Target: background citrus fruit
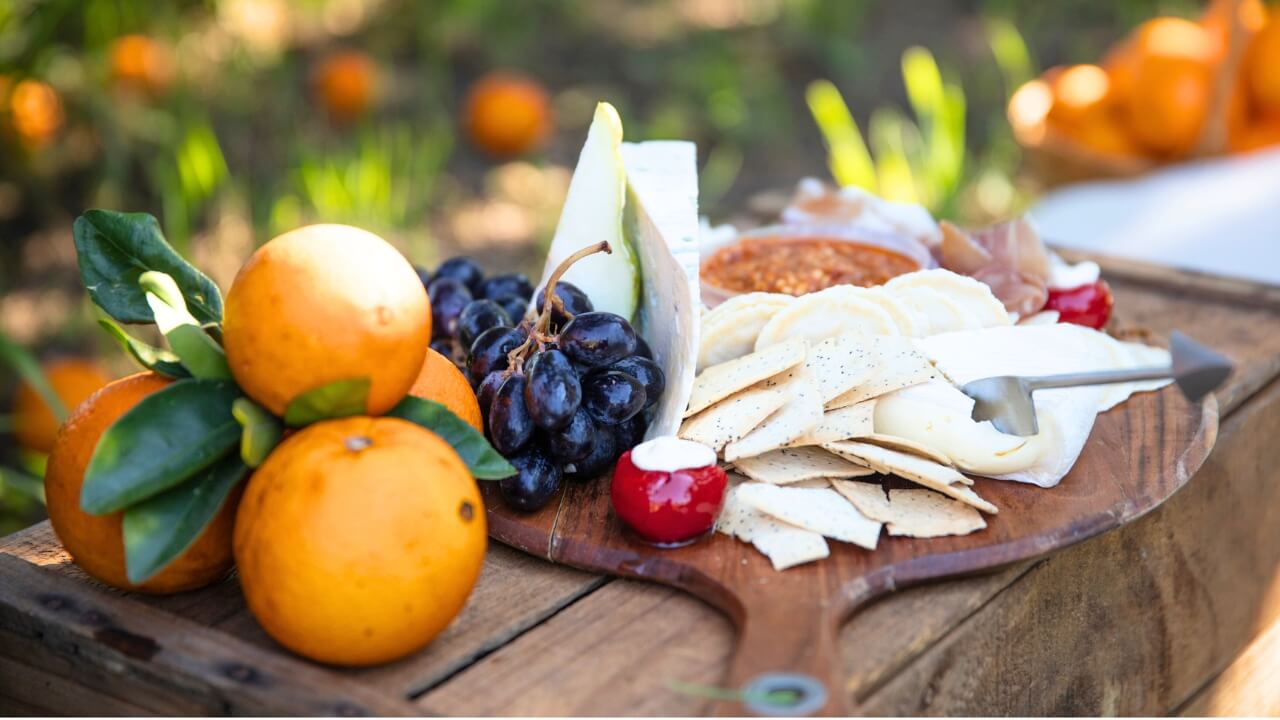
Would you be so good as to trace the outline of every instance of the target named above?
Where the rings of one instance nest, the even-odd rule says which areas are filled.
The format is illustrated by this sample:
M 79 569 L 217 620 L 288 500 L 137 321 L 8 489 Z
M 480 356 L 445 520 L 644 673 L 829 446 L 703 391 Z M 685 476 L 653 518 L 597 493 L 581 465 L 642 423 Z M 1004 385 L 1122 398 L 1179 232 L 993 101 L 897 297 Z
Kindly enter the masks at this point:
M 401 657 L 427 644 L 460 612 L 478 577 L 486 548 L 486 523 L 479 489 L 455 451 L 435 434 L 401 419 L 357 417 L 316 423 L 287 438 L 252 475 L 237 517 L 234 544 L 242 587 L 249 607 L 265 630 L 288 649 L 318 661 L 342 665 L 372 665 Z
M 258 249 L 237 275 L 225 300 L 223 340 L 231 370 L 242 390 L 276 415 L 283 415 L 288 403 L 301 393 L 337 381 L 369 377 L 372 383 L 367 403 L 368 414 L 383 414 L 405 396 L 419 374 L 431 335 L 430 304 L 423 286 L 412 266 L 396 249 L 372 233 L 345 225 L 312 225 L 283 234 Z
M 1254 106 L 1262 113 L 1280 118 L 1280 18 L 1272 18 L 1253 39 L 1247 51 L 1245 59 L 1245 76 Z
M 1204 126 L 1211 101 L 1214 65 L 1218 61 L 1220 49 L 1216 41 L 1198 24 L 1181 18 L 1162 17 L 1149 20 L 1142 24 L 1123 48 L 1111 57 L 1111 76 L 1119 94 L 1129 128 L 1140 143 L 1155 152 L 1170 155 L 1183 154 L 1193 149 Z
M 98 580 L 116 587 L 154 593 L 171 593 L 202 587 L 226 575 L 232 564 L 231 541 L 238 491 L 233 492 L 205 531 L 188 550 L 162 571 L 142 585 L 134 586 L 127 581 L 122 533 L 122 513 L 94 517 L 80 509 L 80 496 L 85 470 L 101 436 L 115 421 L 148 395 L 166 386 L 169 381 L 153 373 L 140 373 L 112 382 L 90 397 L 73 412 L 59 433 L 49 459 L 45 479 L 47 508 L 51 523 L 59 539 L 78 565 Z
M 481 412 L 478 401 L 466 377 L 450 360 L 435 350 L 428 348 L 421 370 L 408 394 L 421 398 L 439 402 L 480 432 L 484 432 Z
M 376 83 L 376 68 L 373 62 L 365 53 L 357 51 L 343 51 L 324 58 L 316 67 L 314 74 L 314 91 L 320 103 L 333 118 L 341 122 L 351 122 L 366 113 L 372 105 Z
M 18 444 L 27 449 L 47 453 L 53 446 L 60 425 L 52 411 L 41 396 L 27 384 L 22 383 L 16 391 L 13 408 L 13 433 Z M 96 364 L 81 359 L 60 359 L 43 364 L 41 368 L 55 393 L 61 400 L 69 414 L 83 401 L 110 381 L 110 377 Z
M 469 90 L 463 109 L 463 125 L 474 145 L 487 153 L 498 156 L 508 156 L 524 154 L 540 146 L 551 132 L 551 114 L 547 94 L 541 85 L 529 79 L 509 73 L 492 73 L 479 79 Z

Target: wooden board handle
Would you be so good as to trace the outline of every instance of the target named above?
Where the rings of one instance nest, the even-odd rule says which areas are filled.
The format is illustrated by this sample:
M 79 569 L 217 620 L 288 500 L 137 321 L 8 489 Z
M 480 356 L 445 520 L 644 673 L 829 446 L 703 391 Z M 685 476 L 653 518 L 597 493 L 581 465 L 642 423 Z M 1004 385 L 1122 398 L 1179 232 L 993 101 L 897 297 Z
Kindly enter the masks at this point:
M 726 687 L 744 691 L 748 695 L 743 702 L 719 702 L 712 709 L 715 714 L 723 716 L 758 715 L 803 715 L 842 716 L 847 714 L 843 667 L 836 640 L 839 622 L 847 616 L 843 613 L 836 614 L 828 604 L 799 601 L 790 593 L 747 606 L 739 622 L 737 643 L 726 680 Z M 764 695 L 779 692 L 796 694 L 796 706 L 768 712 Z

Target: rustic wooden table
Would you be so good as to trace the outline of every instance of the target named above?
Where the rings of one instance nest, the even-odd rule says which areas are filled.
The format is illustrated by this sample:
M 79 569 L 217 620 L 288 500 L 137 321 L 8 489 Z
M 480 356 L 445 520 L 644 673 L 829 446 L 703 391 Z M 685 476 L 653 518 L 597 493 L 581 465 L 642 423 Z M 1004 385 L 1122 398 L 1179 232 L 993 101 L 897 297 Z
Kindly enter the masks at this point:
M 1133 524 L 1044 559 L 1015 565 L 996 573 L 901 591 L 857 614 L 840 635 L 847 691 L 865 711 L 881 714 L 1280 714 L 1280 684 L 1273 659 L 1280 650 L 1280 332 L 1280 291 L 1129 264 L 1108 263 L 1122 326 L 1150 328 L 1159 336 L 1176 327 L 1229 353 L 1240 367 L 1219 395 L 1222 422 L 1216 450 L 1190 484 L 1156 511 Z M 556 714 L 700 714 L 707 701 L 671 690 L 672 681 L 714 686 L 722 682 L 734 630 L 723 616 L 695 599 L 664 587 L 586 574 L 493 544 L 477 589 L 462 615 L 432 646 L 400 663 L 354 672 L 320 666 L 292 656 L 267 637 L 247 611 L 234 578 L 202 591 L 158 599 L 121 593 L 90 582 L 70 561 L 45 523 L 0 540 L 0 714 Z

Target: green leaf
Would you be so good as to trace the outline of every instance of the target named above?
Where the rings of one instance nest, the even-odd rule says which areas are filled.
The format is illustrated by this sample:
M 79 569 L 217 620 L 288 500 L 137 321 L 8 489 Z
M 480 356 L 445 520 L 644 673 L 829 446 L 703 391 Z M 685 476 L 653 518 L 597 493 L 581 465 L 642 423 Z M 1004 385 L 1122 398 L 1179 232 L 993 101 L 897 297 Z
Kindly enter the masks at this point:
M 166 273 L 174 278 L 193 316 L 201 322 L 221 322 L 222 298 L 216 284 L 178 254 L 164 238 L 155 217 L 141 213 L 123 213 L 105 210 L 88 210 L 75 221 L 73 231 L 82 281 L 94 302 L 110 316 L 123 323 L 153 323 L 153 314 L 138 283 L 140 274 L 150 270 Z
M 280 441 L 283 433 L 283 427 L 279 419 L 257 404 L 245 397 L 235 399 L 232 405 L 232 414 L 243 428 L 240 445 L 240 457 L 250 468 L 256 468 L 261 464 Z
M 131 583 L 140 584 L 148 580 L 185 552 L 199 537 L 218 513 L 237 484 L 247 476 L 249 469 L 236 453 L 230 453 L 215 464 L 179 485 L 129 507 L 124 511 L 123 530 L 127 575 Z
M 122 348 L 144 367 L 167 377 L 178 379 L 190 377 L 190 373 L 182 365 L 178 357 L 173 353 L 150 345 L 131 336 L 118 324 L 110 318 L 104 317 L 98 320 L 99 325 L 115 338 L 120 344 Z
M 305 392 L 293 399 L 286 408 L 284 420 L 287 425 L 294 427 L 304 426 L 321 420 L 365 414 L 370 384 L 368 377 L 336 381 Z
M 146 293 L 145 299 L 152 310 L 156 324 L 186 369 L 195 377 L 205 379 L 233 379 L 222 347 L 208 335 L 188 310 L 185 301 L 172 277 L 160 272 L 148 271 L 140 275 L 139 284 Z
M 473 476 L 479 480 L 498 480 L 516 474 L 516 469 L 491 446 L 482 434 L 438 402 L 407 396 L 386 415 L 407 420 L 434 432 L 452 446 L 462 459 Z
M 50 408 L 55 418 L 60 423 L 66 420 L 69 411 L 50 385 L 34 356 L 2 332 L 0 332 L 0 359 L 12 367 L 21 379 L 36 391 Z
M 118 420 L 103 434 L 89 462 L 81 494 L 81 506 L 88 513 L 99 515 L 117 511 L 177 485 L 210 466 L 236 445 L 241 435 L 241 427 L 232 414 L 232 404 L 241 393 L 234 383 L 214 380 L 189 379 L 178 381 L 146 397 Z

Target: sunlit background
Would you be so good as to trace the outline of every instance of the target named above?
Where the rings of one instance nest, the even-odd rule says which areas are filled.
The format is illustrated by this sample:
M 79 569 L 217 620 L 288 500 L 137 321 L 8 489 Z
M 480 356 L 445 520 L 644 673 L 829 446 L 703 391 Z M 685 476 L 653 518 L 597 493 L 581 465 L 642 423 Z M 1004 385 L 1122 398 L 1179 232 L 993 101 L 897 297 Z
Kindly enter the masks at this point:
M 90 206 L 149 212 L 158 217 L 170 241 L 225 288 L 250 250 L 279 232 L 313 221 L 352 223 L 383 234 L 420 265 L 463 251 L 490 267 L 528 268 L 548 240 L 594 103 L 603 98 L 619 107 L 628 139 L 685 138 L 698 143 L 702 212 L 717 222 L 747 214 L 807 176 L 869 185 L 888 197 L 921 202 L 938 215 L 973 225 L 1017 214 L 1057 179 L 1016 138 L 1005 113 L 1014 91 L 1055 65 L 1097 62 L 1136 25 L 1159 14 L 1198 18 L 1204 3 L 1172 0 L 952 0 L 821 1 L 813 0 L 558 1 L 214 0 L 156 3 L 139 0 L 0 0 L 0 332 L 41 357 L 90 356 L 118 376 L 131 366 L 110 338 L 96 330 L 94 311 L 80 288 L 69 226 Z M 0 535 L 40 515 L 33 490 L 40 463 L 0 433 Z M 0 432 L 6 427 L 14 382 L 6 367 L 0 378 Z M 1044 98 L 1031 90 L 1008 113 L 1044 114 Z M 1127 163 L 1127 146 L 1113 153 Z

